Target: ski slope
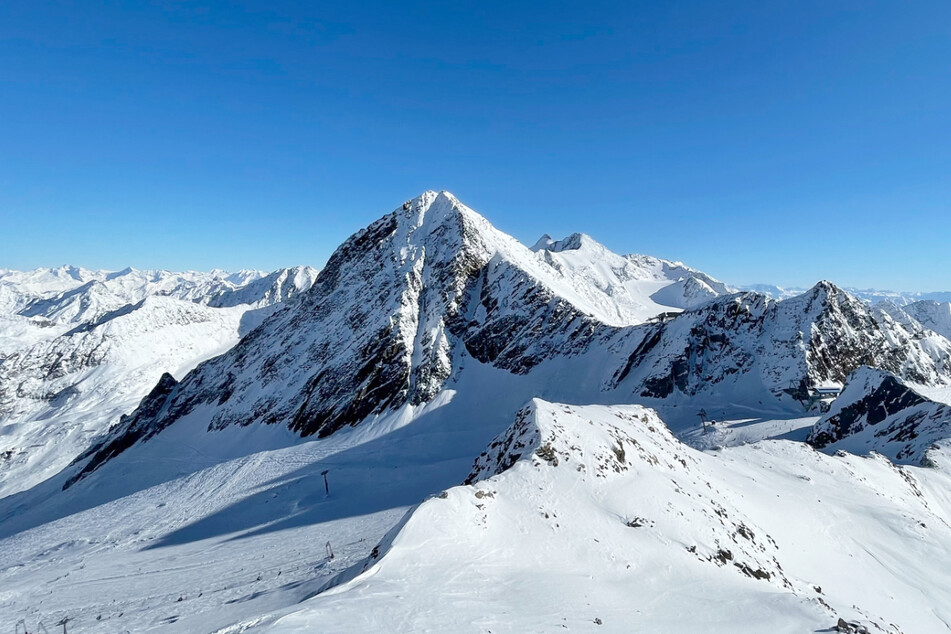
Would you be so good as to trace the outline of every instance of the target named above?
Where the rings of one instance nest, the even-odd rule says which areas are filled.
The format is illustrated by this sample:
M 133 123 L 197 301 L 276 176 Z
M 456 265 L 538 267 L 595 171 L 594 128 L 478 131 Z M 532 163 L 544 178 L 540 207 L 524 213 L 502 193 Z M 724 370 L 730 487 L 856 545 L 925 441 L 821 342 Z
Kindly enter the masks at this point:
M 419 505 L 381 544 L 379 552 L 339 579 L 342 583 L 292 609 L 221 632 L 352 632 L 421 631 L 508 632 L 520 631 L 781 632 L 830 631 L 840 618 L 885 632 L 945 632 L 951 619 L 951 599 L 944 587 L 950 551 L 948 452 L 942 452 L 937 470 L 899 468 L 880 457 L 825 456 L 798 442 L 772 441 L 702 454 L 678 442 L 650 411 L 636 406 L 569 406 L 536 400 L 521 411 L 512 427 L 489 446 L 470 475 L 473 484 L 453 488 Z

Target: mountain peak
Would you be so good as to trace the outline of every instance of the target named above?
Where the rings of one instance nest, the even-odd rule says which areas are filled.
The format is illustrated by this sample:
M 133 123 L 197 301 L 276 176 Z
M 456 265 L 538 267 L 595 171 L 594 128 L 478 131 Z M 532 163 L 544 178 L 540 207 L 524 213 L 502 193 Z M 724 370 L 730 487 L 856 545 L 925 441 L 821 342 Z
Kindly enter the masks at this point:
M 807 293 L 807 294 L 816 299 L 831 300 L 842 303 L 868 305 L 868 303 L 863 301 L 854 295 L 850 291 L 827 280 L 821 280 L 814 285 Z
M 536 252 L 544 250 L 548 250 L 554 242 L 552 238 L 549 234 L 545 233 L 539 238 L 531 248 L 532 252 Z
M 827 280 L 821 280 L 805 292 L 790 299 L 799 299 L 808 303 L 818 302 L 819 305 L 823 305 L 831 301 L 837 303 L 843 300 L 847 301 L 853 298 L 846 291 Z
M 424 213 L 444 211 L 462 203 L 450 192 L 445 190 L 439 191 L 431 190 L 427 190 L 419 195 L 403 203 L 402 208 L 403 212 L 420 213 Z
M 598 248 L 604 248 L 601 244 L 586 234 L 582 233 L 574 233 L 561 240 L 553 243 L 547 249 L 551 251 L 560 252 L 565 251 Z

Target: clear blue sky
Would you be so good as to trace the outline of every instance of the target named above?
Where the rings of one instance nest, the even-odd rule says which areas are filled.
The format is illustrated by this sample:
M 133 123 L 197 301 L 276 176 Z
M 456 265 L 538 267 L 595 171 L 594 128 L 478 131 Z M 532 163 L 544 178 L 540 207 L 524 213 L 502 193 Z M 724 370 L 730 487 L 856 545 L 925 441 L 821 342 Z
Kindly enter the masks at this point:
M 824 277 L 845 285 L 914 290 L 951 290 L 951 1 L 822 2 L 378 2 L 35 2 L 0 3 L 0 268 L 28 268 L 69 263 L 98 268 L 272 268 L 301 263 L 320 265 L 345 237 L 425 189 L 448 189 L 506 231 L 531 244 L 540 234 L 589 233 L 616 251 L 646 253 L 684 261 L 728 282 L 809 285 Z

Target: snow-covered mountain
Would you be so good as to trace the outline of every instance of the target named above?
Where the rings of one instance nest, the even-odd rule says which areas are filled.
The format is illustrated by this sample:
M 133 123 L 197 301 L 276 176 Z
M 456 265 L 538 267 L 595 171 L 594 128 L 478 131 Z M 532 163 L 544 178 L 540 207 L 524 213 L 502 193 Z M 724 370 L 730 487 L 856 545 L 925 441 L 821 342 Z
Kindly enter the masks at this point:
M 899 306 L 925 301 L 944 303 L 951 302 L 951 292 L 921 292 L 893 291 L 870 289 L 862 289 L 854 287 L 843 287 L 851 295 L 869 304 L 878 304 L 882 302 L 889 302 Z M 778 300 L 785 299 L 799 295 L 808 290 L 801 287 L 782 287 L 770 284 L 753 284 L 739 287 L 741 290 L 756 292 Z
M 650 324 L 618 326 L 621 317 L 635 318 L 632 297 L 644 288 L 633 282 L 672 266 L 643 258 L 612 257 L 603 247 L 581 235 L 527 249 L 447 193 L 427 192 L 350 238 L 332 256 L 312 288 L 294 308 L 275 316 L 226 354 L 199 366 L 178 384 L 169 382 L 92 449 L 85 464 L 66 482 L 70 485 L 134 444 L 151 439 L 177 421 L 199 415 L 210 431 L 238 425 L 280 424 L 303 436 L 323 436 L 401 407 L 422 405 L 460 382 L 471 360 L 517 375 L 533 375 L 550 384 L 564 371 L 589 378 L 572 389 L 584 402 L 648 399 L 699 403 L 748 402 L 800 411 L 814 385 L 841 381 L 860 364 L 881 367 L 923 384 L 951 384 L 951 342 L 937 335 L 917 337 L 886 316 L 877 320 L 867 305 L 825 281 L 801 296 L 777 303 L 751 292 L 711 300 L 673 319 Z M 621 298 L 610 311 L 610 297 Z
M 951 405 L 935 402 L 920 394 L 891 373 L 873 368 L 863 367 L 853 372 L 847 380 L 845 388 L 830 410 L 812 429 L 807 441 L 819 448 L 829 450 L 844 450 L 856 453 L 878 452 L 897 462 L 916 464 L 931 461 L 926 455 L 938 444 L 951 445 Z
M 709 276 L 679 263 L 643 255 L 620 256 L 612 252 L 587 235 L 578 233 L 555 242 L 546 233 L 531 249 L 542 255 L 545 261 L 557 270 L 569 273 L 580 281 L 579 287 L 602 292 L 606 297 L 593 296 L 589 299 L 600 307 L 599 317 L 604 323 L 615 325 L 630 325 L 644 322 L 661 314 L 697 307 L 717 297 L 736 292 L 731 288 Z
M 951 338 L 951 302 L 920 301 L 899 307 L 889 302 L 885 302 L 877 306 L 896 320 L 917 330 L 929 330 L 939 334 L 946 338 Z
M 87 323 L 115 310 L 137 303 L 150 296 L 166 296 L 220 307 L 242 305 L 269 305 L 310 286 L 317 273 L 316 269 L 305 267 L 283 269 L 267 274 L 257 271 L 226 272 L 222 271 L 178 273 L 160 270 L 140 270 L 129 268 L 117 272 L 95 271 L 69 266 L 56 269 L 39 269 L 27 272 L 0 271 L 0 286 L 6 292 L 5 313 L 15 313 L 25 317 L 40 318 L 57 323 Z
M 897 466 L 884 457 L 817 452 L 804 441 L 812 430 L 843 430 L 836 443 L 861 438 L 882 395 L 866 375 L 913 383 L 918 393 L 951 391 L 951 341 L 922 317 L 874 306 L 826 281 L 783 301 L 733 289 L 684 265 L 646 256 L 618 256 L 584 234 L 523 246 L 446 192 L 424 192 L 355 234 L 337 249 L 320 274 L 281 272 L 192 293 L 157 293 L 103 312 L 108 303 L 63 298 L 91 280 L 47 271 L 62 287 L 17 304 L 50 311 L 14 317 L 45 336 L 11 334 L 0 369 L 21 380 L 2 403 L 39 421 L 50 406 L 73 417 L 106 411 L 122 380 L 133 362 L 161 359 L 155 341 L 187 343 L 198 328 L 248 334 L 222 354 L 198 363 L 197 349 L 175 370 L 158 371 L 108 433 L 69 446 L 72 463 L 0 499 L 0 618 L 78 619 L 89 632 L 144 631 L 535 631 L 578 629 L 625 631 L 940 631 L 951 609 L 942 581 L 951 562 L 948 495 L 951 454 L 932 430 L 904 417 L 882 445 L 857 444 L 918 465 L 904 443 L 926 448 L 929 467 Z M 886 392 L 889 421 L 938 405 Z M 815 387 L 846 384 L 845 390 L 824 418 L 812 408 Z M 109 389 L 93 395 L 88 377 Z
M 130 412 L 165 372 L 181 377 L 201 361 L 227 350 L 285 300 L 293 298 L 310 287 L 317 272 L 305 267 L 281 270 L 263 277 L 255 273 L 181 274 L 128 270 L 113 274 L 70 267 L 24 273 L 5 273 L 6 282 L 20 297 L 18 312 L 2 316 L 5 336 L 0 341 L 0 495 L 25 489 L 59 471 L 123 414 Z M 71 280 L 79 285 L 65 289 Z
M 704 307 L 687 312 L 669 323 L 629 331 L 626 347 L 633 350 L 610 384 L 613 388 L 631 384 L 638 397 L 664 399 L 679 394 L 731 401 L 762 401 L 763 396 L 807 402 L 811 388 L 832 383 L 841 384 L 850 372 L 861 365 L 880 367 L 922 384 L 945 384 L 951 381 L 951 342 L 938 335 L 909 330 L 828 282 L 821 282 L 805 294 L 777 302 L 755 293 L 743 293 L 719 299 Z

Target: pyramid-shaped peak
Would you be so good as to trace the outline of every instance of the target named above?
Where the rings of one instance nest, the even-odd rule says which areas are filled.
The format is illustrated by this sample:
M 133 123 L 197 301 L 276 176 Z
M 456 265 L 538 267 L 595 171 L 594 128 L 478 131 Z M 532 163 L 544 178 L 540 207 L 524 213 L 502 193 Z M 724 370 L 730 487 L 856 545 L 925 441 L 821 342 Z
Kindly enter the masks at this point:
M 461 202 L 451 192 L 428 190 L 418 196 L 403 203 L 401 207 L 393 211 L 401 225 L 417 228 L 427 225 L 432 226 L 446 224 L 458 224 L 461 218 L 481 224 L 488 225 L 487 221 L 479 214 Z
M 826 280 L 821 280 L 813 287 L 813 291 L 817 293 L 822 292 L 830 294 L 838 292 L 840 290 L 835 284 L 830 281 Z
M 421 212 L 425 213 L 442 209 L 449 208 L 463 204 L 451 192 L 444 190 L 440 191 L 428 190 L 415 197 L 403 203 L 402 210 L 409 212 Z
M 559 252 L 581 250 L 607 250 L 604 246 L 588 235 L 583 233 L 574 233 L 561 240 L 549 243 L 545 250 Z
M 532 252 L 536 252 L 544 250 L 549 250 L 554 243 L 554 241 L 549 234 L 545 233 L 539 238 L 531 248 Z
M 851 299 L 851 296 L 842 289 L 831 282 L 827 280 L 821 280 L 808 290 L 797 297 L 810 302 L 816 301 L 825 302 L 830 300 Z
M 811 291 L 814 297 L 823 301 L 828 301 L 841 304 L 868 306 L 867 302 L 855 296 L 843 288 L 827 280 L 822 280 L 815 285 Z

